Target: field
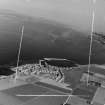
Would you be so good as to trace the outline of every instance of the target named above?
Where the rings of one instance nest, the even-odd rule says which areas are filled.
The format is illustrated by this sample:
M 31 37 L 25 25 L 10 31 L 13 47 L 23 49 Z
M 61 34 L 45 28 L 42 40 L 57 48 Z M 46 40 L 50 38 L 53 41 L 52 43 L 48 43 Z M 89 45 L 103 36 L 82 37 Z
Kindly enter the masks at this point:
M 67 96 L 64 96 L 68 94 L 66 93 L 65 93 L 61 90 L 59 90 L 50 86 L 50 87 L 45 86 L 41 84 L 42 85 L 38 84 L 32 84 L 26 83 L 28 84 L 23 84 L 22 86 L 22 84 L 18 86 L 8 88 L 8 89 L 1 90 L 0 93 L 0 104 L 5 105 L 61 105 L 67 98 Z M 43 96 L 18 96 L 20 95 L 41 95 Z M 45 96 L 42 95 L 60 95 L 62 96 Z

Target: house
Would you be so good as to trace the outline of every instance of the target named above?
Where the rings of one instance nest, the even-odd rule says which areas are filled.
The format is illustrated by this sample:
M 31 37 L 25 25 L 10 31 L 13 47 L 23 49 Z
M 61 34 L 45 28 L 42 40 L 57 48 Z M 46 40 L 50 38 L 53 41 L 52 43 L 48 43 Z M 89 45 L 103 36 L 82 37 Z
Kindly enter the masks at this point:
M 89 73 L 85 72 L 85 74 L 84 72 L 80 80 L 82 82 L 87 82 L 87 78 L 88 79 L 88 83 L 92 85 L 94 85 L 98 84 L 100 86 L 102 81 L 100 81 L 102 80 L 93 74 L 92 75 Z
M 104 85 L 105 87 L 105 69 L 101 68 L 96 65 L 92 65 L 89 71 L 89 72 L 86 70 L 84 70 L 84 71 L 80 80 L 82 82 L 87 82 L 87 78 L 88 80 L 88 81 L 91 85 L 102 86 Z M 88 69 L 86 67 L 84 69 Z

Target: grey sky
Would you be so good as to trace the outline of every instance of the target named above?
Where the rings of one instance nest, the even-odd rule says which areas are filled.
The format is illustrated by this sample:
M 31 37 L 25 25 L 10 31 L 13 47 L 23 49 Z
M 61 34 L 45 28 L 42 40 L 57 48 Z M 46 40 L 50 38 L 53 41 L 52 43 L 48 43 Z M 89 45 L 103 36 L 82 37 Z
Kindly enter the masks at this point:
M 1 9 L 5 9 L 16 10 L 18 12 L 27 14 L 32 16 L 39 17 L 44 17 L 48 19 L 55 20 L 62 23 L 70 25 L 70 26 L 79 30 L 84 30 L 86 31 L 91 30 L 91 25 L 92 13 L 92 9 L 93 3 L 92 5 L 92 0 L 0 0 L 0 7 Z M 105 26 L 105 0 L 96 0 L 97 2 L 97 3 L 94 8 L 95 8 L 95 30 L 102 32 L 105 32 L 104 30 Z

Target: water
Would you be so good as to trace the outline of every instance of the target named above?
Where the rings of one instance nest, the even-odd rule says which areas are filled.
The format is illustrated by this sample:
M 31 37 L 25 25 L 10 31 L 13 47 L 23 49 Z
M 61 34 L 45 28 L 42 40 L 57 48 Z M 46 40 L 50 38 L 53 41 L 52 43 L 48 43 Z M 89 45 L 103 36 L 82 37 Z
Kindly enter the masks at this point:
M 79 64 L 88 64 L 89 47 L 89 43 L 90 41 L 87 36 L 82 33 L 83 32 L 78 32 L 74 30 L 70 29 L 63 29 L 62 26 L 58 25 L 54 26 L 52 24 L 46 23 L 46 24 L 41 21 L 36 22 L 29 20 L 24 22 L 25 29 L 24 31 L 24 35 L 21 52 L 20 57 L 20 63 L 18 64 L 27 63 L 31 63 L 38 62 L 38 60 L 45 58 L 62 58 L 69 59 L 78 63 Z M 21 32 L 20 27 L 22 24 L 22 22 L 20 18 L 11 18 L 10 16 L 6 17 L 5 16 L 1 18 L 0 19 L 0 65 L 12 65 L 16 66 L 18 51 L 20 39 Z M 93 43 L 92 56 L 91 63 L 105 64 L 105 50 L 103 46 L 98 43 L 94 42 Z M 70 31 L 69 35 L 64 36 L 62 32 L 69 31 Z M 50 29 L 49 27 L 50 25 Z
M 13 74 L 15 72 L 13 71 L 8 67 L 0 67 L 0 75 L 3 75 L 8 76 Z

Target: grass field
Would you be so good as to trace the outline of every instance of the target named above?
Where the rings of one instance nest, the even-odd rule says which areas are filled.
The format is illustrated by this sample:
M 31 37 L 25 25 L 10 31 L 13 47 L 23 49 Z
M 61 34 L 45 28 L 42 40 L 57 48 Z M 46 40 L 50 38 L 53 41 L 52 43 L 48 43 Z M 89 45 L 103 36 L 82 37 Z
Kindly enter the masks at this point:
M 0 91 L 0 104 L 5 105 L 59 105 L 63 103 L 67 98 L 67 96 L 49 96 L 51 97 L 45 96 L 16 96 L 19 95 L 65 95 L 67 94 L 63 92 L 59 90 L 59 91 L 55 89 L 57 88 L 48 87 L 36 84 L 31 84 L 27 83 L 29 84 L 25 84 L 10 88 L 6 89 Z
M 25 104 L 23 105 L 62 105 L 60 104 L 64 103 L 64 101 L 68 98 L 64 96 L 60 97 L 38 97 L 34 99 L 29 102 L 28 102 Z

